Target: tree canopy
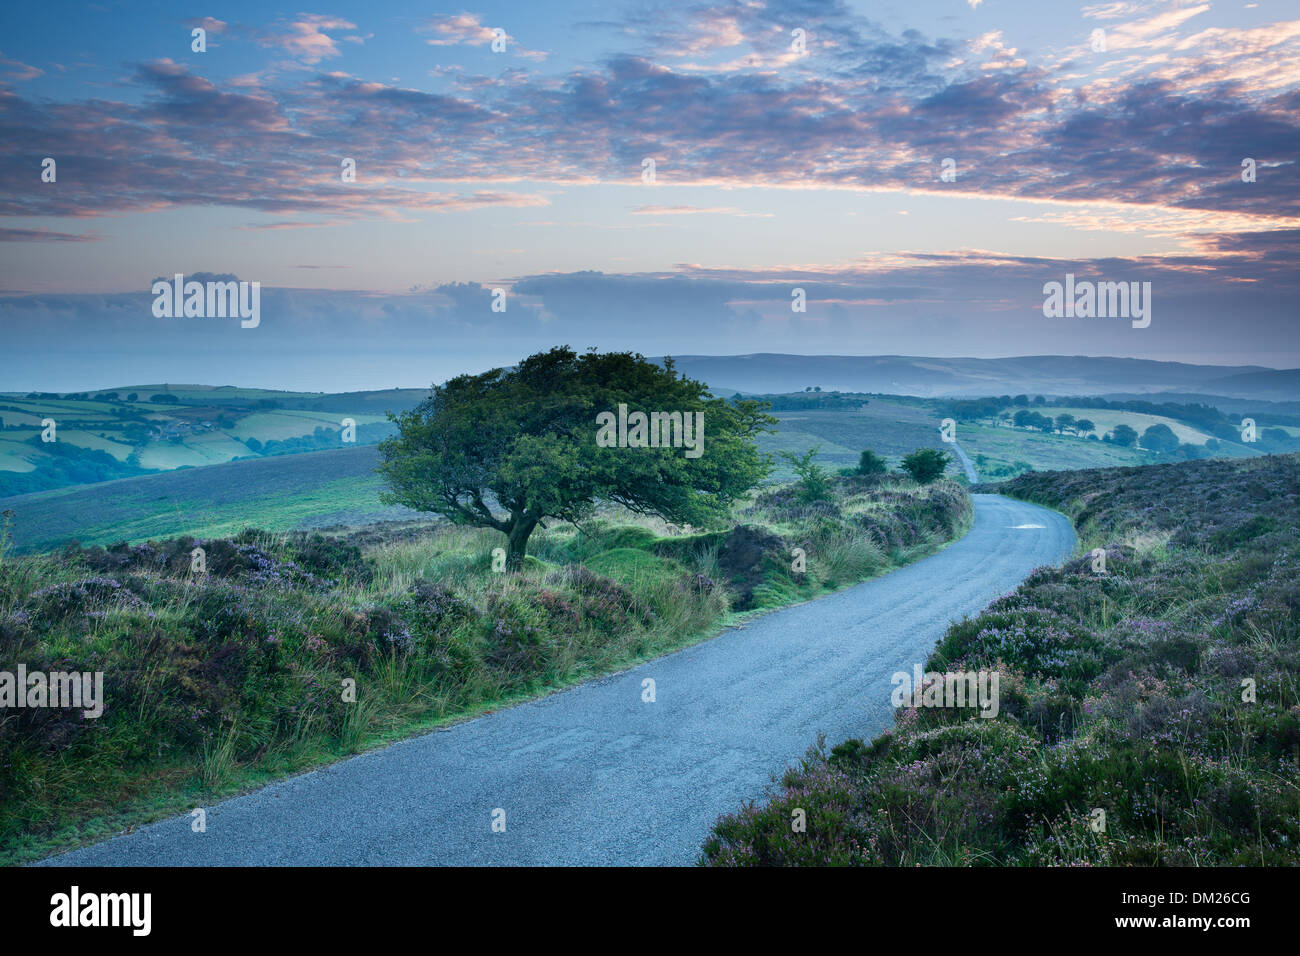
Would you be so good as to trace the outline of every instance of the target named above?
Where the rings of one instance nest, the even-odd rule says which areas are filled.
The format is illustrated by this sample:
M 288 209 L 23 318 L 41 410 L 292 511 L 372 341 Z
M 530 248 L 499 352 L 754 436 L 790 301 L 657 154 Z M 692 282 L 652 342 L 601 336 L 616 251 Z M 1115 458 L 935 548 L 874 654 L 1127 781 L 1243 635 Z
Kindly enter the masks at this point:
M 416 409 L 388 417 L 398 425 L 398 435 L 380 443 L 380 472 L 389 486 L 382 500 L 441 515 L 457 523 L 497 529 L 507 537 L 507 567 L 521 567 L 530 534 L 548 519 L 579 521 L 601 500 L 680 524 L 706 527 L 725 517 L 732 502 L 768 474 L 772 461 L 758 452 L 754 438 L 777 422 L 758 401 L 715 398 L 702 383 L 679 376 L 670 358 L 661 367 L 634 353 L 576 353 L 565 346 L 525 358 L 517 367 L 458 376 L 439 386 Z
M 1131 447 L 1136 443 L 1138 436 L 1137 432 L 1132 428 L 1125 424 L 1118 424 L 1112 429 L 1111 436 L 1113 443 L 1126 447 Z
M 1141 439 L 1141 447 L 1159 453 L 1168 453 L 1177 449 L 1179 445 L 1178 437 L 1169 426 L 1163 423 L 1158 423 L 1147 428 L 1143 433 Z
M 927 484 L 942 476 L 951 458 L 946 452 L 931 448 L 924 448 L 913 451 L 902 459 L 902 468 L 918 483 Z

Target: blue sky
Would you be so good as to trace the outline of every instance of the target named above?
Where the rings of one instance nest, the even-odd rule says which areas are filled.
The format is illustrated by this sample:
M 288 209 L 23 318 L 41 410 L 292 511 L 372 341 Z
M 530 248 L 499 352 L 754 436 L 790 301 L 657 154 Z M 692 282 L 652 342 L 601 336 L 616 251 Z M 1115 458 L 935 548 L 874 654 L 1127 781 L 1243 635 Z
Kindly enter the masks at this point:
M 1293 3 L 811 2 L 807 0 L 692 3 L 372 3 L 277 9 L 264 3 L 6 6 L 0 17 L 0 330 L 10 344 L 0 389 L 103 387 L 137 381 L 192 381 L 322 389 L 419 385 L 559 343 L 677 354 L 757 352 L 950 355 L 1085 354 L 1284 367 L 1299 365 L 1296 252 L 1300 239 L 1300 7 Z M 155 319 L 150 280 L 179 273 L 231 274 L 263 285 L 263 322 L 256 330 L 208 319 Z M 1043 284 L 1070 273 L 1101 281 L 1152 281 L 1153 324 L 1043 318 Z M 490 288 L 508 290 L 507 313 L 490 311 Z M 807 313 L 790 312 L 792 288 L 806 289 Z M 43 158 L 57 160 L 57 182 L 40 182 Z M 356 159 L 356 183 L 340 181 L 342 158 Z M 207 29 L 206 52 L 190 49 L 195 26 Z M 1242 182 L 1241 161 L 1255 159 L 1256 181 Z M 642 182 L 643 160 L 655 160 L 655 182 Z M 942 159 L 954 159 L 956 179 L 941 179 Z M 493 30 L 505 31 L 505 51 L 492 51 Z

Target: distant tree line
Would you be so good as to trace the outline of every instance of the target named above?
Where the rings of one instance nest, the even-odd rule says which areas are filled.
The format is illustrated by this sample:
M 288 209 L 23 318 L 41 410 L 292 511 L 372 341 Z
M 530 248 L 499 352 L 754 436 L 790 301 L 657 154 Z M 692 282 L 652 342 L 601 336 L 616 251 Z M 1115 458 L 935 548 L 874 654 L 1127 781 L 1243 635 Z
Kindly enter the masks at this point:
M 312 433 L 292 438 L 262 442 L 255 438 L 248 438 L 243 443 L 252 451 L 263 456 L 274 456 L 330 449 L 342 447 L 340 429 L 318 426 Z M 356 429 L 356 445 L 373 445 L 396 434 L 397 428 L 388 421 L 358 425 Z
M 805 392 L 788 394 L 737 394 L 736 399 L 754 400 L 767 403 L 771 410 L 856 409 L 869 403 L 869 396 L 865 393 L 841 392 L 822 392 L 819 387 L 810 387 Z
M 1221 448 L 1220 441 L 1242 444 L 1241 420 L 1254 415 L 1227 414 L 1214 406 L 1198 403 L 1155 402 L 1139 400 L 1110 400 L 1089 396 L 1068 396 L 1049 400 L 1040 395 L 1031 398 L 1026 394 L 971 399 L 959 399 L 936 402 L 939 412 L 960 421 L 1004 419 L 1017 427 L 1048 433 L 1073 434 L 1094 439 L 1095 424 L 1091 420 L 1066 413 L 1053 417 L 1043 412 L 1052 407 L 1090 408 L 1125 411 L 1168 418 L 1196 429 L 1211 436 L 1205 445 L 1179 442 L 1175 432 L 1163 423 L 1150 426 L 1140 434 L 1129 425 L 1120 425 L 1101 437 L 1101 441 L 1123 447 L 1138 447 L 1161 454 L 1187 458 L 1207 457 Z M 1281 428 L 1271 427 L 1258 430 L 1257 441 L 1260 451 L 1283 452 L 1300 449 L 1300 441 Z M 1266 413 L 1268 420 L 1288 424 L 1298 417 Z

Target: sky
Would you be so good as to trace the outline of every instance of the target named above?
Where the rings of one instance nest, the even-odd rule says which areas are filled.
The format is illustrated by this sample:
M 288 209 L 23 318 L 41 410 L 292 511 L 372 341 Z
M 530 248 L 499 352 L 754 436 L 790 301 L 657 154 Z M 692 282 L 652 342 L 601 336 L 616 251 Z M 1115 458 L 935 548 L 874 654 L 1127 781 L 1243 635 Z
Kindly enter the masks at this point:
M 996 0 L 473 3 L 463 6 L 375 1 L 303 9 L 263 3 L 7 4 L 0 13 L 0 390 L 69 390 L 165 381 L 324 390 L 418 386 L 499 365 L 555 344 L 667 354 L 1108 355 L 1215 364 L 1300 367 L 1300 173 L 1300 2 L 1069 2 Z M 227 317 L 155 316 L 153 281 L 179 274 L 260 283 L 257 327 Z M 1045 283 L 1076 281 L 1150 283 L 1150 324 L 1138 327 L 1126 317 L 1044 316 Z

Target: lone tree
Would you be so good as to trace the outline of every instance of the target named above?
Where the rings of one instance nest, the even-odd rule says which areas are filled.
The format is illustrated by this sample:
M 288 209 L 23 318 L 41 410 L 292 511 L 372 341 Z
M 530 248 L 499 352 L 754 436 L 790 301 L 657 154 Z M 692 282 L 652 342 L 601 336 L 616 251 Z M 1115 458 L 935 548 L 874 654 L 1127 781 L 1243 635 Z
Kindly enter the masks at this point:
M 753 438 L 777 423 L 762 402 L 713 398 L 704 384 L 678 375 L 670 358 L 661 367 L 633 353 L 579 354 L 564 346 L 527 357 L 515 368 L 458 376 L 439 386 L 414 410 L 390 417 L 400 434 L 381 443 L 379 471 L 389 485 L 381 500 L 445 516 L 455 523 L 497 529 L 507 537 L 507 568 L 521 568 L 531 533 L 548 519 L 579 521 L 602 499 L 679 524 L 709 526 L 727 514 L 730 504 L 768 474 L 772 461 L 758 452 Z
M 913 451 L 902 459 L 902 468 L 918 483 L 927 484 L 939 478 L 943 474 L 950 459 L 949 455 L 943 451 L 931 448 L 924 448 Z

